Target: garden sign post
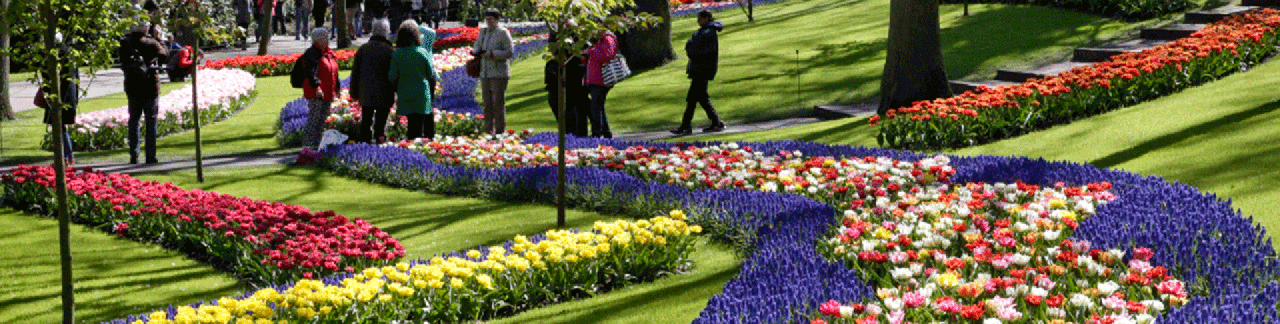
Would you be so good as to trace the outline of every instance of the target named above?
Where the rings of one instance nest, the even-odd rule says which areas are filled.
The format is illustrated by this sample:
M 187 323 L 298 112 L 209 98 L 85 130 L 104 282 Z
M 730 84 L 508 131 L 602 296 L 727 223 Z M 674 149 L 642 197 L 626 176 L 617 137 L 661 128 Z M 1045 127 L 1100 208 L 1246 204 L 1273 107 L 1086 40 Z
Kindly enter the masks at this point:
M 523 0 L 515 10 L 534 20 L 544 21 L 550 33 L 557 36 L 554 42 L 548 43 L 548 52 L 544 55 L 544 59 L 557 62 L 559 66 L 559 99 L 557 103 L 558 118 L 557 208 L 557 227 L 564 228 L 566 221 L 565 211 L 566 205 L 566 161 L 565 152 L 566 144 L 565 133 L 566 129 L 565 64 L 570 57 L 582 55 L 588 48 L 588 40 L 594 39 L 606 31 L 621 33 L 633 26 L 652 27 L 659 19 L 647 13 L 637 14 L 623 11 L 635 5 L 633 0 Z M 597 21 L 592 18 L 602 18 Z

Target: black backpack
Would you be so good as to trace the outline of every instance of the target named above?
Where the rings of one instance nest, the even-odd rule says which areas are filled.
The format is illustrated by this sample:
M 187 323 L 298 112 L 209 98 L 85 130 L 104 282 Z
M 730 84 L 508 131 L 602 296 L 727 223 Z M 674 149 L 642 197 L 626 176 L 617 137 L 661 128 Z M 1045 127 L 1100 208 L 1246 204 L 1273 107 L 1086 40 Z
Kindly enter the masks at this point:
M 122 47 L 120 61 L 121 59 L 121 66 L 127 79 L 142 79 L 147 78 L 152 75 L 147 61 L 133 41 L 126 41 Z

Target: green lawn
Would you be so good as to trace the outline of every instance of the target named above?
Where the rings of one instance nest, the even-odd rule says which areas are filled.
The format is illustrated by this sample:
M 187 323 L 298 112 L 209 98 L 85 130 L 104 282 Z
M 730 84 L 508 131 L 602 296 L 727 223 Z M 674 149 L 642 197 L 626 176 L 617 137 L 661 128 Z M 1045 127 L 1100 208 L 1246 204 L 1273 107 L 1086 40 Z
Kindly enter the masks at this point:
M 205 157 L 225 155 L 256 155 L 286 152 L 291 150 L 280 148 L 275 139 L 275 127 L 281 109 L 285 104 L 301 97 L 301 90 L 290 87 L 287 76 L 261 78 L 257 80 L 258 97 L 250 106 L 231 118 L 202 128 L 202 149 Z M 23 163 L 50 163 L 53 154 L 38 148 L 45 127 L 40 119 L 42 111 L 21 112 L 19 121 L 3 123 L 2 149 L 0 153 L 0 165 L 11 165 Z M 185 132 L 160 138 L 157 142 L 157 156 L 162 160 L 192 160 L 195 156 L 195 141 L 194 132 Z M 129 156 L 127 148 L 93 152 L 77 152 L 77 162 L 82 164 L 127 162 Z M 121 94 L 85 100 L 80 111 L 85 112 L 101 109 L 120 107 L 127 105 L 125 95 Z M 180 87 L 182 84 L 164 84 L 170 89 Z M 349 72 L 344 70 L 339 76 L 345 78 Z
M 1280 174 L 1271 169 L 1280 163 L 1280 129 L 1273 126 L 1280 121 L 1280 76 L 1280 61 L 1273 60 L 1250 71 L 1238 74 L 1153 101 L 1010 139 L 950 152 L 961 155 L 982 154 L 1031 157 L 1087 163 L 1100 167 L 1120 169 L 1147 175 L 1157 175 L 1169 180 L 1183 182 L 1230 200 L 1246 215 L 1251 215 L 1271 233 L 1280 232 L 1280 209 L 1275 208 L 1280 202 Z M 876 129 L 867 125 L 866 118 L 853 118 L 771 131 L 708 137 L 685 138 L 681 140 L 732 140 L 757 141 L 795 139 L 849 145 L 875 146 Z
M 94 229 L 72 225 L 71 240 L 77 319 L 83 323 L 97 323 L 126 315 L 146 312 L 172 304 L 183 304 L 239 293 L 243 288 L 235 279 L 208 266 L 191 260 L 179 253 L 165 250 L 157 246 L 121 239 Z M 0 242 L 4 247 L 0 252 L 0 323 L 58 323 L 61 318 L 61 294 L 58 224 L 54 219 L 35 217 L 7 207 L 0 207 Z
M 316 168 L 277 166 L 210 170 L 204 184 L 195 183 L 192 171 L 136 176 L 147 180 L 170 181 L 188 189 L 199 188 L 228 194 L 301 205 L 316 210 L 334 210 L 345 216 L 364 218 L 399 239 L 406 247 L 407 258 L 428 258 L 433 255 L 471 248 L 480 245 L 501 243 L 518 234 L 533 235 L 555 227 L 555 208 L 547 205 L 499 202 L 443 196 L 386 187 L 344 177 Z M 78 320 L 95 323 L 174 304 L 183 304 L 241 294 L 244 288 L 231 277 L 159 247 L 116 238 L 96 230 L 75 226 L 72 234 L 77 291 Z M 505 321 L 579 323 L 607 317 L 615 322 L 687 323 L 703 309 L 708 298 L 720 292 L 725 282 L 736 274 L 741 261 L 724 245 L 702 242 L 692 257 L 696 261 L 695 271 L 644 284 L 638 284 L 590 299 L 540 308 Z M 0 323 L 52 323 L 60 319 L 59 282 L 56 221 L 2 208 L 0 214 L 0 240 L 7 248 L 0 255 Z M 567 216 L 570 227 L 589 227 L 595 220 L 610 220 L 622 217 L 570 210 Z
M 889 0 L 793 0 L 755 8 L 756 22 L 747 22 L 741 10 L 729 10 L 716 14 L 727 26 L 720 34 L 720 71 L 709 92 L 722 118 L 731 123 L 787 118 L 811 114 L 810 107 L 819 104 L 871 102 L 877 93 L 885 52 Z M 949 76 L 956 79 L 987 79 L 993 77 L 997 68 L 1027 68 L 1067 58 L 1073 48 L 1119 38 L 1158 21 L 1127 23 L 1064 10 L 1033 6 L 970 5 L 971 17 L 959 18 L 962 6 L 945 4 L 941 9 L 942 45 Z M 678 125 L 688 81 L 684 71 L 687 60 L 680 59 L 665 66 L 635 75 L 611 90 L 607 107 L 614 134 L 665 129 Z M 507 96 L 509 128 L 549 130 L 556 125 L 547 105 L 543 81 L 543 63 L 539 60 L 526 60 L 514 63 Z M 672 37 L 678 56 L 684 56 L 683 46 L 696 27 L 695 19 L 685 18 L 673 21 Z M 706 122 L 700 111 L 696 120 Z

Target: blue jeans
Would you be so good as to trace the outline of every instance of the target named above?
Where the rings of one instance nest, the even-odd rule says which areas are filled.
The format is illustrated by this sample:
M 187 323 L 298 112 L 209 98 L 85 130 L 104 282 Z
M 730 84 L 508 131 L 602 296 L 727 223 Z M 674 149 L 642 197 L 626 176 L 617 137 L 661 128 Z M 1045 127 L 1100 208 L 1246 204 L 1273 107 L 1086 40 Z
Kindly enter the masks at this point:
M 63 149 L 64 159 L 74 159 L 74 154 L 70 134 L 71 130 L 64 128 L 62 139 L 63 143 Z M 71 125 L 64 125 L 64 127 L 68 127 Z M 49 131 L 52 132 L 52 127 Z
M 140 118 L 145 118 L 146 131 L 145 133 L 146 155 L 147 162 L 156 160 L 157 117 L 158 109 L 158 95 L 154 93 L 135 94 L 135 93 L 126 92 L 128 100 L 129 115 L 128 126 L 128 141 L 130 149 L 131 160 L 136 160 L 141 152 L 139 145 L 139 136 Z
M 590 104 L 589 119 L 591 126 L 591 136 L 595 137 L 612 138 L 612 134 L 610 130 L 606 112 L 605 111 L 605 104 L 608 92 L 612 89 L 610 87 L 599 85 L 587 85 L 590 96 Z
M 308 27 L 310 26 L 309 22 L 311 11 L 309 8 L 299 8 L 296 10 L 295 27 L 296 32 L 295 39 L 309 39 L 309 31 Z
M 363 14 L 363 10 L 358 7 L 353 8 L 347 8 L 346 14 L 348 18 L 350 30 L 348 32 L 358 37 L 362 34 L 361 22 Z

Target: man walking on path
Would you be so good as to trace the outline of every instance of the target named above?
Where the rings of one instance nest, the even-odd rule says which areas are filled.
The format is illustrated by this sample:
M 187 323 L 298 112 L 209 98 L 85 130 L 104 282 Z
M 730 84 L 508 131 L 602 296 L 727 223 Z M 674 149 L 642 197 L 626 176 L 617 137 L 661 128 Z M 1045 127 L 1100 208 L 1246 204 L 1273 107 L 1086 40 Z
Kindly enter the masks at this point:
M 169 51 L 156 40 L 146 35 L 149 25 L 144 22 L 135 26 L 131 33 L 121 40 L 118 55 L 125 78 L 124 85 L 128 103 L 129 116 L 128 125 L 128 141 L 130 148 L 130 164 L 137 164 L 140 153 L 139 142 L 139 118 L 145 117 L 146 163 L 150 164 L 157 163 L 156 150 L 158 99 L 160 88 L 160 81 L 156 74 L 158 69 L 153 68 L 160 59 L 167 57 Z
M 686 72 L 691 82 L 686 98 L 686 106 L 681 125 L 677 128 L 670 131 L 677 135 L 692 135 L 691 121 L 697 104 L 701 104 L 713 125 L 703 129 L 704 132 L 718 132 L 723 130 L 725 125 L 719 118 L 711 103 L 707 89 L 709 81 L 713 80 L 717 72 L 718 66 L 718 32 L 724 29 L 723 23 L 714 20 L 710 11 L 703 10 L 698 13 L 698 22 L 700 27 L 685 45 L 686 55 L 689 60 Z

